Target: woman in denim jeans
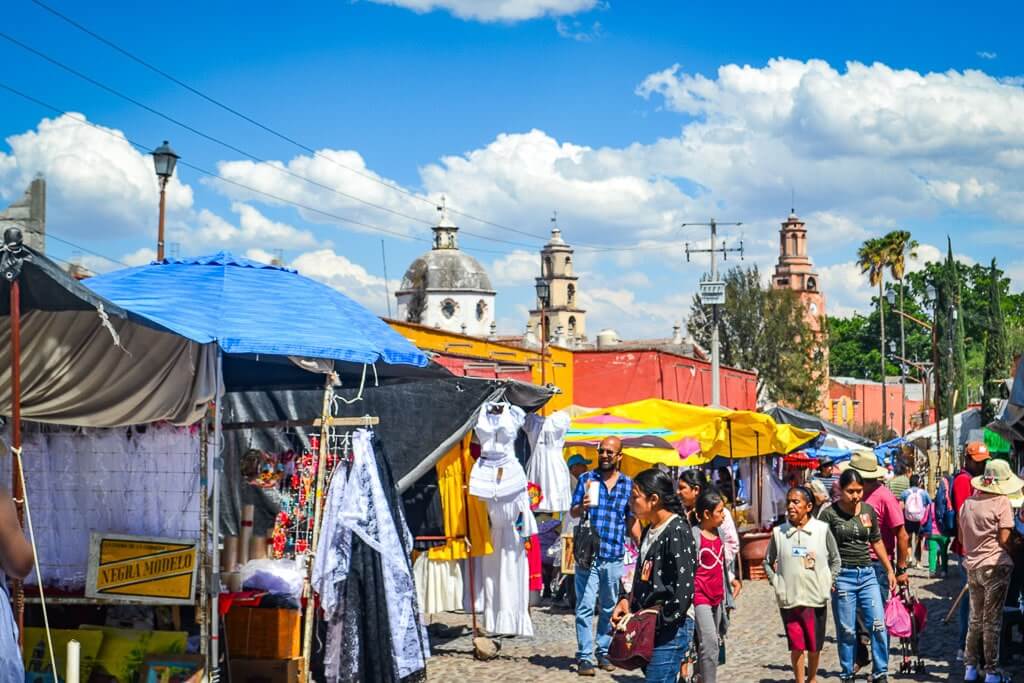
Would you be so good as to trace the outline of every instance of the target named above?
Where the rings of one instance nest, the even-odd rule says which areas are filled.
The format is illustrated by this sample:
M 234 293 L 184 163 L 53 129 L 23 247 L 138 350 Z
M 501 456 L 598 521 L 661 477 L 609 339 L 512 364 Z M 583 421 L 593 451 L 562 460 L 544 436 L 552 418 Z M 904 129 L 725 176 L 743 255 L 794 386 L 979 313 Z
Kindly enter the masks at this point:
M 819 518 L 828 524 L 837 544 L 841 561 L 841 569 L 836 578 L 832 599 L 841 669 L 840 679 L 843 683 L 854 681 L 854 668 L 857 614 L 859 610 L 865 624 L 870 624 L 873 668 L 871 681 L 886 681 L 888 674 L 887 669 L 889 656 L 887 632 L 884 621 L 884 603 L 868 549 L 872 547 L 888 575 L 890 585 L 895 585 L 895 574 L 881 538 L 876 510 L 862 500 L 864 490 L 862 477 L 856 470 L 847 469 L 839 479 L 840 497 L 836 504 L 822 510 Z
M 616 627 L 627 614 L 655 608 L 660 609 L 655 636 L 655 647 L 651 660 L 644 669 L 645 683 L 676 683 L 681 663 L 693 638 L 694 622 L 687 614 L 693 600 L 696 556 L 690 528 L 683 516 L 682 504 L 677 495 L 672 477 L 653 467 L 634 477 L 630 504 L 634 517 L 647 524 L 641 540 L 641 546 L 630 595 L 622 595 L 610 619 Z

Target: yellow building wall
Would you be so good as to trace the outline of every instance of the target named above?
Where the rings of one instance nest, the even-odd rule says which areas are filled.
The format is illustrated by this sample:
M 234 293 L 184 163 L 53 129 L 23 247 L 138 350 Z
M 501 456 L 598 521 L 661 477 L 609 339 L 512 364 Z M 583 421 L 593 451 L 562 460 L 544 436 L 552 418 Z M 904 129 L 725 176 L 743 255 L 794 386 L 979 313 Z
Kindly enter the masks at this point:
M 485 362 L 530 366 L 533 382 L 540 385 L 542 375 L 539 349 L 528 349 L 513 345 L 501 343 L 394 320 L 385 320 L 389 325 L 423 351 L 449 354 Z M 556 385 L 562 392 L 555 395 L 547 405 L 545 412 L 567 408 L 573 404 L 573 351 L 549 346 L 544 369 L 546 383 Z

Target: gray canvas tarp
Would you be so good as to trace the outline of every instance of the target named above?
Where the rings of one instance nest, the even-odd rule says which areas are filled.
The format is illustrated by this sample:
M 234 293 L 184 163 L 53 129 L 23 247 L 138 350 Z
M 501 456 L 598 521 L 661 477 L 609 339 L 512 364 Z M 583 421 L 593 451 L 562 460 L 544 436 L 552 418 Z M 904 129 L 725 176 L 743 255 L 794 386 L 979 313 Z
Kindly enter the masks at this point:
M 97 310 L 55 312 L 32 310 L 21 315 L 21 337 L 22 417 L 26 420 L 75 426 L 112 427 L 167 421 L 180 425 L 192 424 L 202 417 L 215 391 L 216 346 L 196 344 L 177 335 L 158 331 L 123 318 L 107 317 Z M 11 415 L 11 360 L 10 317 L 2 317 L 0 321 L 0 414 Z

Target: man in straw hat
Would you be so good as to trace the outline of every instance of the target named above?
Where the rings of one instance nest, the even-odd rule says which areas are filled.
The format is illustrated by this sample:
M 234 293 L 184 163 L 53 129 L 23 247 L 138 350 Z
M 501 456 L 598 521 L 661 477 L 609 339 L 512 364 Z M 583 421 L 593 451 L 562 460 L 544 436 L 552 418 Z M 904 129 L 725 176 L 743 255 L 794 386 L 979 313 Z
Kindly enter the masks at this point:
M 990 454 L 985 444 L 979 441 L 972 441 L 965 445 L 962 470 L 953 478 L 951 495 L 954 510 L 958 519 L 960 510 L 966 500 L 974 494 L 973 479 L 983 473 Z M 969 600 L 962 599 L 959 608 L 959 648 L 957 658 L 963 660 L 970 612 Z M 964 553 L 959 536 L 959 524 L 956 523 L 957 533 L 951 544 L 952 553 L 959 558 L 960 582 L 961 590 L 967 586 L 967 572 L 964 565 Z
M 983 473 L 973 478 L 971 483 L 976 492 L 965 501 L 960 511 L 959 524 L 964 563 L 967 570 L 970 607 L 970 618 L 965 651 L 965 681 L 979 681 L 979 667 L 984 657 L 985 683 L 999 683 L 1010 680 L 997 670 L 1004 603 L 1014 564 L 1009 552 L 1010 532 L 1014 525 L 1012 506 L 1024 504 L 1024 481 L 1013 474 L 1007 462 L 990 458 L 986 463 Z
M 906 531 L 902 506 L 890 489 L 884 483 L 888 470 L 880 465 L 874 451 L 864 448 L 853 453 L 848 467 L 857 471 L 864 480 L 864 502 L 872 506 L 877 513 L 879 529 L 883 543 L 890 558 L 895 558 L 895 572 L 898 584 L 908 584 L 907 568 L 909 561 L 909 537 Z M 869 549 L 883 602 L 888 602 L 891 588 L 887 571 L 879 561 L 873 549 Z M 858 621 L 858 642 L 857 663 L 862 667 L 868 663 L 870 635 L 864 625 Z

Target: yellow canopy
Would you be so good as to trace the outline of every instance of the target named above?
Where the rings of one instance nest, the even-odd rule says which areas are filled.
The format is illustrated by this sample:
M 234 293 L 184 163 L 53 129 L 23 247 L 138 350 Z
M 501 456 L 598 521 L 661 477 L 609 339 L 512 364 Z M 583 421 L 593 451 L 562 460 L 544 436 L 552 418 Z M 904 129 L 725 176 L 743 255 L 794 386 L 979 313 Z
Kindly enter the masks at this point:
M 608 415 L 648 425 L 658 425 L 669 432 L 658 435 L 684 452 L 699 444 L 699 452 L 681 461 L 679 452 L 662 453 L 665 449 L 639 448 L 628 454 L 650 464 L 686 465 L 691 466 L 703 464 L 718 456 L 744 458 L 773 453 L 789 453 L 817 438 L 819 432 L 800 429 L 788 424 L 778 424 L 768 415 L 751 411 L 736 411 L 696 406 L 659 399 L 648 399 L 597 410 L 578 417 L 574 421 L 598 415 Z

